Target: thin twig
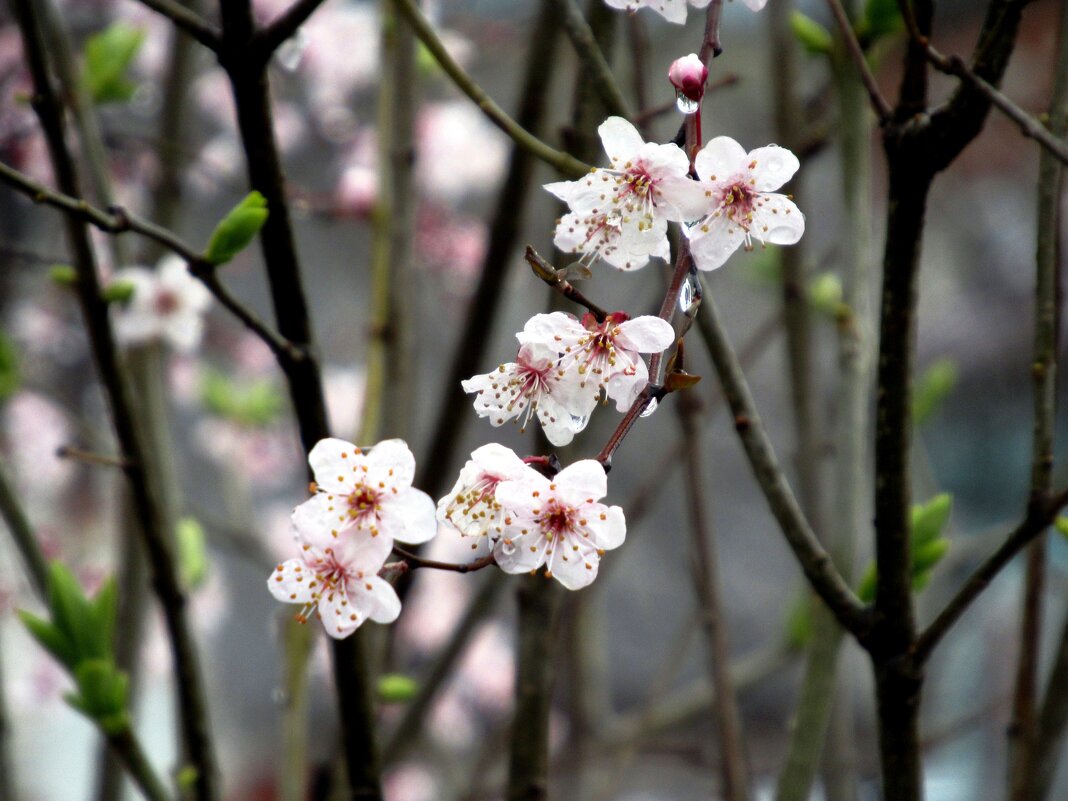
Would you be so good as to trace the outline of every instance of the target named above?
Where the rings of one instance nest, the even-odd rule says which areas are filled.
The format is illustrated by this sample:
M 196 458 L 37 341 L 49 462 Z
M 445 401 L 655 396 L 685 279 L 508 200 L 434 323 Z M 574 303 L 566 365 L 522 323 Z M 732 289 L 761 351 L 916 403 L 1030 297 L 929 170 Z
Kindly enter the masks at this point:
M 533 155 L 566 175 L 578 177 L 589 172 L 591 167 L 566 153 L 553 148 L 519 125 L 469 76 L 451 56 L 428 21 L 413 0 L 396 0 L 397 8 L 411 26 L 416 35 L 435 59 L 441 68 L 498 128 Z
M 590 300 L 567 280 L 563 278 L 557 270 L 540 256 L 532 246 L 527 245 L 524 256 L 536 276 L 567 299 L 589 310 L 594 316 L 598 322 L 602 322 L 608 317 L 608 312 Z
M 757 411 L 737 358 L 727 339 L 715 303 L 706 290 L 701 314 L 697 316 L 698 327 L 708 348 L 733 414 L 735 427 L 741 439 L 755 476 L 786 539 L 810 583 L 844 628 L 849 631 L 862 643 L 866 642 L 871 625 L 870 612 L 859 600 L 838 572 L 804 516 L 777 459 Z
M 868 94 L 873 109 L 880 124 L 884 124 L 892 116 L 892 108 L 881 92 L 852 24 L 839 0 L 826 0 L 839 29 L 846 51 Z
M 393 551 L 409 563 L 410 568 L 428 568 L 463 574 L 478 571 L 496 563 L 492 552 L 469 563 L 452 563 L 424 558 L 394 544 Z
M 114 234 L 134 232 L 161 244 L 187 262 L 190 273 L 201 281 L 218 301 L 264 342 L 281 361 L 296 362 L 305 359 L 307 352 L 268 327 L 257 315 L 234 297 L 218 278 L 216 265 L 206 262 L 200 254 L 170 231 L 120 207 L 113 207 L 106 212 L 92 206 L 85 201 L 50 189 L 5 164 L 0 163 L 0 179 L 38 203 L 54 207 L 103 231 Z
M 38 543 L 32 526 L 18 498 L 13 484 L 9 481 L 5 464 L 0 459 L 0 513 L 25 563 L 30 580 L 39 597 L 44 601 L 48 596 L 49 572 L 48 561 Z
M 325 0 L 297 0 L 292 5 L 269 22 L 254 35 L 253 40 L 258 57 L 262 59 L 269 58 L 283 42 L 292 37 L 313 13 L 323 4 Z
M 723 0 L 714 0 L 707 6 L 705 28 L 699 55 L 701 62 L 708 65 L 711 59 L 719 56 L 723 52 L 719 31 Z
M 63 445 L 56 450 L 56 457 L 63 459 L 69 459 L 85 463 L 125 469 L 130 466 L 130 462 L 123 457 L 97 453 L 69 445 Z
M 143 5 L 171 20 L 177 28 L 183 31 L 212 51 L 218 51 L 221 46 L 221 35 L 217 28 L 199 15 L 190 10 L 174 0 L 137 0 Z
M 1053 495 L 1033 501 L 1023 521 L 1007 536 L 999 547 L 972 573 L 930 625 L 920 634 L 910 654 L 918 664 L 925 663 L 937 645 L 971 604 L 1016 554 L 1049 526 L 1058 513 L 1068 502 L 1068 489 Z

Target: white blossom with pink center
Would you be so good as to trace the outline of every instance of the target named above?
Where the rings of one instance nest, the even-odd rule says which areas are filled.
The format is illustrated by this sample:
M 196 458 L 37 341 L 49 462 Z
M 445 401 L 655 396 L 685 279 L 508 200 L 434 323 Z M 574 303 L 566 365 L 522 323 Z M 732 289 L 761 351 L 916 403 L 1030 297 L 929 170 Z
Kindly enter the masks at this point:
M 401 607 L 400 600 L 390 583 L 377 575 L 392 551 L 392 541 L 388 537 L 376 535 L 368 529 L 351 530 L 339 535 L 294 519 L 294 534 L 301 547 L 301 555 L 278 565 L 267 580 L 269 591 L 279 601 L 304 605 L 297 618 L 303 621 L 315 610 L 330 636 L 339 639 L 347 637 L 368 619 L 381 623 L 391 623 L 398 617 Z
M 572 591 L 587 586 L 596 578 L 600 557 L 604 551 L 619 547 L 625 540 L 626 528 L 623 510 L 617 506 L 607 506 L 598 502 L 607 492 L 607 479 L 603 466 L 595 460 L 581 460 L 567 467 L 550 480 L 530 467 L 522 479 L 500 483 L 496 492 L 497 500 L 506 510 L 504 532 L 494 549 L 495 560 L 504 572 L 515 574 L 534 571 L 545 565 L 547 575 L 555 578 Z
M 588 419 L 578 398 L 573 396 L 570 385 L 561 379 L 556 368 L 557 352 L 538 341 L 521 345 L 515 362 L 501 365 L 491 373 L 475 376 L 462 382 L 463 390 L 468 393 L 476 393 L 474 408 L 479 417 L 487 418 L 495 428 L 512 419 L 518 419 L 523 431 L 531 417 L 536 415 L 548 439 L 554 446 L 568 445 L 576 433 L 584 428 Z
M 698 184 L 688 177 L 690 164 L 685 154 L 676 144 L 645 143 L 634 125 L 619 117 L 610 117 L 597 129 L 611 164 L 610 168 L 598 168 L 576 181 L 546 184 L 546 189 L 568 204 L 570 212 L 558 221 L 554 242 L 562 251 L 582 253 L 584 263 L 599 257 L 620 269 L 629 270 L 643 267 L 651 256 L 665 257 L 668 247 L 666 235 L 668 221 L 681 222 L 699 217 L 705 207 L 705 198 Z
M 474 450 L 450 492 L 439 500 L 437 507 L 438 521 L 457 530 L 461 535 L 472 540 L 470 546 L 472 550 L 488 553 L 502 532 L 504 512 L 495 495 L 496 489 L 501 481 L 518 479 L 524 476 L 529 468 L 511 449 L 497 443 L 491 443 Z
M 581 321 L 563 311 L 536 315 L 528 321 L 519 337 L 521 342 L 540 342 L 558 351 L 557 371 L 561 379 L 575 385 L 574 394 L 588 405 L 587 415 L 603 396 L 615 401 L 618 412 L 626 412 L 648 382 L 648 368 L 639 353 L 660 353 L 675 342 L 673 327 L 661 318 L 647 315 L 631 319 L 625 312 L 617 311 L 608 315 L 604 321 L 598 322 L 594 314 L 586 313 Z
M 203 331 L 203 316 L 211 302 L 211 296 L 207 289 L 187 271 L 185 262 L 175 255 L 163 258 L 155 270 L 139 267 L 122 268 L 113 274 L 112 282 L 124 282 L 133 286 L 133 294 L 129 301 L 115 306 L 115 333 L 120 342 L 130 345 L 162 340 L 181 352 L 190 353 L 199 345 Z
M 314 475 L 317 493 L 293 510 L 293 524 L 299 531 L 320 532 L 338 542 L 347 531 L 365 532 L 373 538 L 383 538 L 391 549 L 393 540 L 411 544 L 425 543 L 437 533 L 434 503 L 427 494 L 411 486 L 415 472 L 415 458 L 404 441 L 396 439 L 382 441 L 366 452 L 351 443 L 335 438 L 319 440 L 310 452 L 308 459 Z
M 687 5 L 700 9 L 708 6 L 710 0 L 604 0 L 610 7 L 633 12 L 641 8 L 650 8 L 656 11 L 670 22 L 681 24 L 685 23 L 687 18 Z M 767 0 L 742 0 L 752 11 L 760 11 L 765 5 Z
M 788 196 L 773 192 L 791 179 L 799 166 L 798 158 L 787 149 L 774 145 L 758 148 L 747 153 L 733 138 L 723 136 L 711 140 L 695 157 L 695 167 L 707 196 L 706 211 L 700 220 L 684 229 L 697 267 L 703 271 L 719 268 L 740 245 L 752 250 L 752 240 L 779 245 L 795 244 L 804 233 L 804 216 Z

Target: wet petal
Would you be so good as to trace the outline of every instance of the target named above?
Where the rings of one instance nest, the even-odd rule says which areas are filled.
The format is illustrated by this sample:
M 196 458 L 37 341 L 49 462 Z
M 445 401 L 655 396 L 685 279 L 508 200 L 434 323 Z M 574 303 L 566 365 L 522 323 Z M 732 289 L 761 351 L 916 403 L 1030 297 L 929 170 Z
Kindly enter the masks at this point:
M 696 156 L 694 165 L 698 175 L 703 181 L 725 181 L 738 174 L 744 172 L 748 163 L 748 155 L 742 146 L 733 138 L 725 136 L 720 136 L 709 141 Z
M 771 145 L 753 150 L 749 154 L 750 173 L 755 182 L 754 186 L 758 191 L 766 192 L 778 189 L 791 179 L 800 166 L 798 159 L 790 150 L 776 145 Z
M 289 603 L 310 603 L 314 598 L 315 590 L 310 585 L 316 580 L 316 575 L 301 559 L 290 559 L 278 565 L 267 580 L 268 588 L 272 596 L 278 600 Z
M 355 467 L 363 463 L 364 458 L 357 447 L 353 444 L 337 438 L 327 438 L 319 441 L 309 453 L 308 460 L 316 482 L 320 488 L 328 492 L 348 494 L 355 484 L 352 474 Z
M 621 168 L 626 162 L 636 158 L 644 143 L 641 135 L 631 123 L 621 117 L 613 116 L 605 120 L 598 128 L 598 133 L 600 137 L 605 151 L 612 162 L 612 166 L 617 169 Z

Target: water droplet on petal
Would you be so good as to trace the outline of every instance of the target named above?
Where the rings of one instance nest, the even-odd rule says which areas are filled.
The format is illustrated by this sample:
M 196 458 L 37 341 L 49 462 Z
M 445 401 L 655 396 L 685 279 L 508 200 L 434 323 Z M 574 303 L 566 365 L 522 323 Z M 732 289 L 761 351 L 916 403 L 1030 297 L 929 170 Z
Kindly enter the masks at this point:
M 514 541 L 508 540 L 502 540 L 500 543 L 500 547 L 503 554 L 508 555 L 512 555 L 516 550 L 516 546 Z
M 655 398 L 651 398 L 643 411 L 642 411 L 640 416 L 643 418 L 651 416 L 656 410 L 658 406 L 658 400 Z
M 684 114 L 689 115 L 697 112 L 700 107 L 700 102 L 689 98 L 680 92 L 677 92 L 677 96 L 676 105 L 679 111 Z

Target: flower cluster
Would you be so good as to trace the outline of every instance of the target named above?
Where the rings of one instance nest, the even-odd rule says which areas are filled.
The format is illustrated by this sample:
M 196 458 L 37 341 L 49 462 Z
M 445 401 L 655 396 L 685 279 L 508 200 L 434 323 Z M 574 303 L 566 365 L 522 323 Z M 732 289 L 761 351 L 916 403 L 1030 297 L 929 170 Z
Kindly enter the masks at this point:
M 648 370 L 639 353 L 660 353 L 674 342 L 674 332 L 670 324 L 657 317 L 643 316 L 632 319 L 624 312 L 613 312 L 601 321 L 591 314 L 585 315 L 581 321 L 563 311 L 533 316 L 517 336 L 520 346 L 515 362 L 503 364 L 488 374 L 474 376 L 462 383 L 464 390 L 475 395 L 474 407 L 479 416 L 487 418 L 496 427 L 511 419 L 519 419 L 524 429 L 532 416 L 537 416 L 550 442 L 557 446 L 567 445 L 578 432 L 584 429 L 597 403 L 603 399 L 613 399 L 620 411 L 626 411 L 648 382 Z
M 437 530 L 433 500 L 425 493 L 412 487 L 415 468 L 414 456 L 403 441 L 397 439 L 382 441 L 366 452 L 350 443 L 332 438 L 319 441 L 308 456 L 315 480 L 316 494 L 293 510 L 292 530 L 301 550 L 300 556 L 278 565 L 267 581 L 271 594 L 280 601 L 304 605 L 299 617 L 304 620 L 314 608 L 330 637 L 345 638 L 368 619 L 383 623 L 393 622 L 400 612 L 400 602 L 391 585 L 378 575 L 393 549 L 394 540 L 415 545 L 431 539 Z
M 598 502 L 608 493 L 605 470 L 596 460 L 580 460 L 548 479 L 502 445 L 492 444 L 474 450 L 452 491 L 438 502 L 437 520 L 456 529 L 463 536 L 473 539 L 472 549 L 492 550 L 495 561 L 505 572 L 515 574 L 533 572 L 544 566 L 547 574 L 572 591 L 589 585 L 596 577 L 601 554 L 624 543 L 626 528 L 622 509 Z
M 740 245 L 751 250 L 754 241 L 784 245 L 797 243 L 804 231 L 804 217 L 790 198 L 774 192 L 791 178 L 800 165 L 791 151 L 773 144 L 747 153 L 735 140 L 724 136 L 711 140 L 694 158 L 697 181 L 689 177 L 690 163 L 681 149 L 672 144 L 645 143 L 636 129 L 622 118 L 610 117 L 598 130 L 613 167 L 595 170 L 577 181 L 547 184 L 545 188 L 568 204 L 570 211 L 557 224 L 554 244 L 563 251 L 580 253 L 583 263 L 599 257 L 618 269 L 628 270 L 643 267 L 651 257 L 667 257 L 667 222 L 681 222 L 697 267 L 705 271 L 719 268 Z

